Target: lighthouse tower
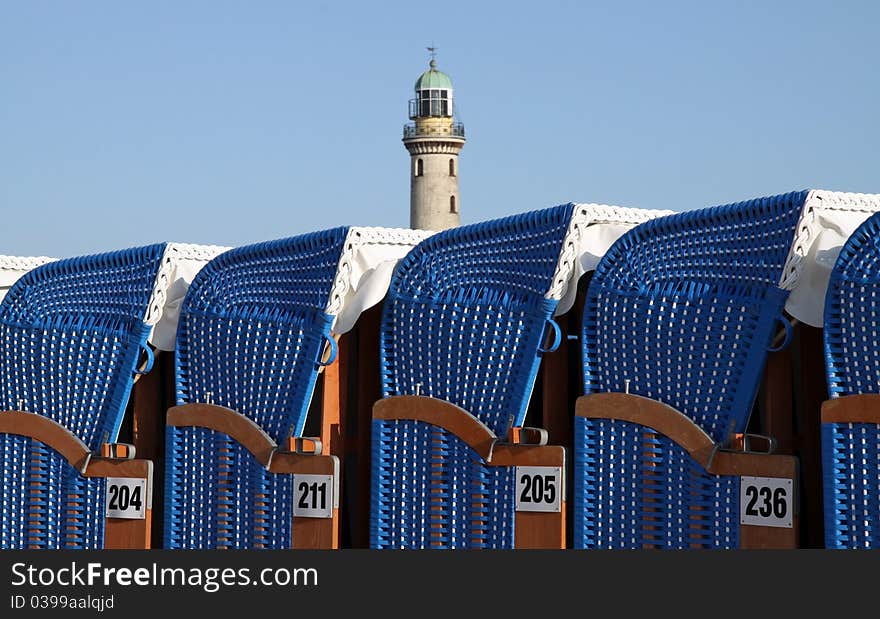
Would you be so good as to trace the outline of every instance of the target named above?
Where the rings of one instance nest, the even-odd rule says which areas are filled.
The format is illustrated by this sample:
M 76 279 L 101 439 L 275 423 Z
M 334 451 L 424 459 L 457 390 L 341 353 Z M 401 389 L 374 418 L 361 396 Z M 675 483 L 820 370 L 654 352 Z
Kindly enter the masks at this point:
M 458 226 L 460 222 L 459 178 L 458 156 L 465 142 L 464 128 L 461 122 L 454 122 L 453 89 L 449 76 L 437 70 L 432 48 L 428 48 L 432 53 L 429 69 L 420 75 L 415 84 L 415 98 L 409 101 L 409 117 L 412 122 L 404 125 L 403 142 L 411 157 L 411 170 L 410 227 L 414 229 L 441 230 Z

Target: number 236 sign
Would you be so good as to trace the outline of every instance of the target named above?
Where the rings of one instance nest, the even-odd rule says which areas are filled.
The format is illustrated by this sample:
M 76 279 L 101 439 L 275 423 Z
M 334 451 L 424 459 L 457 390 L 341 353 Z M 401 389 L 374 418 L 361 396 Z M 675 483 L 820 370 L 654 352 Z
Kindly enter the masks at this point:
M 793 484 L 791 479 L 785 478 L 753 477 L 742 476 L 741 480 L 740 493 L 740 524 L 788 528 L 792 528 L 793 496 Z

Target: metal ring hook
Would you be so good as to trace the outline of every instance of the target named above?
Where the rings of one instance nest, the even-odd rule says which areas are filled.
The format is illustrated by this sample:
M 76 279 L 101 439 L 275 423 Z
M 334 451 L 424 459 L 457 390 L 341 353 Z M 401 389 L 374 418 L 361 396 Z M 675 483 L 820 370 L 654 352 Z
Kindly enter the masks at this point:
M 324 335 L 323 337 L 327 343 L 323 349 L 322 354 L 322 358 L 318 362 L 319 367 L 325 367 L 334 363 L 338 354 L 338 344 L 332 335 Z M 327 356 L 326 360 L 322 359 Z
M 145 364 L 140 368 L 135 370 L 133 374 L 140 375 L 144 375 L 150 372 L 153 367 L 155 359 L 155 355 L 149 345 L 141 345 L 141 349 L 145 352 L 147 358 Z
M 539 346 L 539 353 L 545 353 L 552 352 L 558 349 L 562 339 L 562 333 L 559 326 L 552 318 L 548 318 L 546 322 L 553 330 L 553 339 L 551 344 L 547 347 Z M 545 325 L 544 335 L 543 333 L 542 344 L 546 339 L 547 331 Z
M 785 336 L 782 343 L 779 346 L 775 347 L 771 344 L 767 349 L 768 352 L 777 352 L 782 350 L 787 347 L 791 340 L 793 332 L 793 328 L 791 322 L 782 315 L 781 314 L 775 319 L 784 326 Z

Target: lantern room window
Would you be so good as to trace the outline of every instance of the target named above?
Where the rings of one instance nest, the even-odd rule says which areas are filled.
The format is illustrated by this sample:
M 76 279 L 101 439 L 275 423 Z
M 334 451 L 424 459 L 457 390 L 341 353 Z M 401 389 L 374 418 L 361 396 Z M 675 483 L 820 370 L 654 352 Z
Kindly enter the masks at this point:
M 419 117 L 440 116 L 447 117 L 452 115 L 452 107 L 448 89 L 424 89 L 418 91 Z

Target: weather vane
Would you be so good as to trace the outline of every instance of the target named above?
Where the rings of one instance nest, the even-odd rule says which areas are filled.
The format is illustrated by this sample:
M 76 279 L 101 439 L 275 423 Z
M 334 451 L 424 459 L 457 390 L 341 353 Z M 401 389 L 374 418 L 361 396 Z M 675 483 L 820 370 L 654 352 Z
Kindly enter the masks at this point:
M 434 64 L 435 62 L 436 52 L 438 48 L 435 47 L 433 42 L 432 40 L 432 45 L 426 48 L 429 52 L 431 55 L 431 63 Z

